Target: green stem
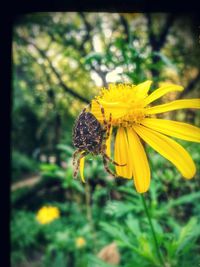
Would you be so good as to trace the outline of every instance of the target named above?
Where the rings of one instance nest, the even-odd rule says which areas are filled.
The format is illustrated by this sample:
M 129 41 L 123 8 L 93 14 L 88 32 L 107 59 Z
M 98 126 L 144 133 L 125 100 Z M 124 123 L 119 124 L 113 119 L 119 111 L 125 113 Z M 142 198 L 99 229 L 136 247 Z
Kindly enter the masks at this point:
M 148 219 L 148 220 L 152 234 L 154 241 L 155 247 L 157 254 L 159 260 L 161 264 L 161 266 L 165 267 L 165 264 L 160 251 L 156 235 L 153 225 L 151 218 L 146 202 L 144 195 L 145 194 L 141 194 L 141 196 L 145 212 Z
M 92 214 L 92 209 L 90 201 L 91 201 L 91 194 L 89 182 L 86 182 L 85 184 L 86 200 L 86 205 L 87 219 L 90 226 L 92 236 L 93 240 L 93 244 L 94 244 L 93 248 L 93 252 L 95 253 L 97 252 L 96 249 L 96 240 L 97 240 L 95 231 L 94 226 L 94 224 Z

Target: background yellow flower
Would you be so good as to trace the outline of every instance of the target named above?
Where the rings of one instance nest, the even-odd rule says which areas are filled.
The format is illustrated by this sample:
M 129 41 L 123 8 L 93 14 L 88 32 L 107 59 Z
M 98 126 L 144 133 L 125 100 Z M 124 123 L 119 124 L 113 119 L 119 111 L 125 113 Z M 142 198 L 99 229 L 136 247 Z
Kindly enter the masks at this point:
M 77 248 L 81 248 L 85 246 L 86 244 L 86 240 L 82 237 L 78 237 L 77 239 L 76 237 L 75 243 Z
M 57 207 L 49 206 L 43 206 L 37 213 L 36 217 L 38 222 L 41 224 L 47 224 L 51 222 L 60 217 L 60 212 L 58 208 Z

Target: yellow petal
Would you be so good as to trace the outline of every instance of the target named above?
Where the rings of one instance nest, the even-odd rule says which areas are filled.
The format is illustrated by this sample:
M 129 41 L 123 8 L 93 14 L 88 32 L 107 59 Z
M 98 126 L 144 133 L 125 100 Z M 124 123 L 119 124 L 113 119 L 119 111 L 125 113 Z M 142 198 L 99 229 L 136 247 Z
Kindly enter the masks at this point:
M 141 83 L 135 86 L 134 89 L 137 93 L 137 96 L 140 98 L 145 98 L 147 95 L 149 90 L 152 83 L 152 81 L 151 80 L 147 80 L 147 81 Z
M 129 147 L 131 161 L 132 163 L 132 168 L 134 180 L 137 192 L 142 193 L 146 192 L 149 188 L 150 184 L 150 171 L 147 157 L 144 149 L 142 144 L 141 143 L 139 138 L 132 128 L 128 128 L 127 130 Z
M 110 158 L 111 154 L 111 143 L 112 131 L 112 127 L 111 127 L 109 132 L 109 136 L 107 140 L 106 141 L 106 153 Z
M 144 100 L 145 106 L 161 97 L 169 92 L 174 91 L 182 91 L 184 88 L 182 86 L 170 84 L 164 84 L 166 85 L 162 86 L 156 90 L 152 93 Z
M 174 164 L 184 177 L 189 179 L 193 177 L 195 175 L 196 169 L 195 165 L 191 157 L 187 151 L 179 144 L 177 142 L 166 136 L 150 129 L 140 125 L 140 126 L 136 125 L 138 126 L 134 126 L 134 129 L 140 137 L 154 149 L 164 157 Z
M 119 176 L 130 179 L 131 177 L 132 179 L 132 169 L 129 154 L 128 142 L 126 134 L 125 129 L 121 127 L 117 131 L 115 142 L 114 156 L 114 160 L 119 164 L 127 164 L 124 166 L 115 166 L 116 168 L 116 172 Z
M 168 120 L 158 119 L 150 118 L 146 118 L 140 123 L 145 126 L 154 130 L 158 131 L 167 135 L 171 136 L 185 140 L 195 142 L 200 142 L 200 129 L 196 127 L 186 123 Z
M 146 114 L 154 114 L 166 112 L 179 109 L 192 108 L 196 109 L 200 109 L 200 99 L 185 99 L 183 100 L 176 100 L 169 103 L 159 105 L 152 107 L 146 108 L 145 111 Z
M 106 120 L 109 120 L 110 114 L 111 112 L 113 120 L 114 119 L 116 119 L 126 114 L 129 107 L 130 106 L 126 103 L 120 102 L 111 102 L 113 103 L 108 102 L 98 99 L 99 102 L 102 106 L 104 110 Z M 96 120 L 102 121 L 103 119 L 103 115 L 101 111 L 101 106 L 94 100 L 92 100 L 91 113 L 98 119 Z
M 81 180 L 85 183 L 84 173 L 84 169 L 85 157 L 82 157 L 80 160 L 80 172 Z

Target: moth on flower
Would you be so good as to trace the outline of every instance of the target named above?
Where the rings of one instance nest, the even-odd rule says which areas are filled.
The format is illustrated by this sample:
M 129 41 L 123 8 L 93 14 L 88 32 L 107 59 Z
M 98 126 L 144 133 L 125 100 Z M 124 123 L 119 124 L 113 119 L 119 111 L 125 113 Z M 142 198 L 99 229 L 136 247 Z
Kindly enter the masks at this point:
M 149 189 L 150 183 L 150 169 L 146 153 L 141 141 L 141 139 L 177 167 L 184 178 L 191 179 L 196 174 L 196 167 L 189 153 L 178 143 L 167 136 L 171 136 L 185 140 L 200 143 L 200 129 L 187 123 L 157 118 L 155 116 L 158 114 L 175 110 L 189 108 L 200 109 L 200 99 L 185 99 L 172 101 L 168 103 L 154 106 L 151 106 L 153 102 L 168 93 L 174 91 L 183 91 L 183 86 L 171 84 L 166 84 L 160 87 L 153 92 L 149 94 L 149 90 L 152 82 L 148 80 L 137 85 L 123 84 L 109 84 L 108 88 L 102 88 L 99 95 L 95 97 L 91 104 L 91 112 L 102 126 L 105 121 L 110 121 L 109 131 L 111 133 L 114 126 L 117 130 L 114 145 L 114 161 L 118 163 L 115 167 L 118 176 L 129 179 L 133 179 L 136 189 L 140 193 L 144 193 Z M 106 155 L 110 156 L 110 146 L 112 134 L 109 134 L 106 143 Z M 83 175 L 84 163 L 84 154 L 80 164 L 81 177 L 84 179 Z M 104 111 L 102 115 L 102 107 Z

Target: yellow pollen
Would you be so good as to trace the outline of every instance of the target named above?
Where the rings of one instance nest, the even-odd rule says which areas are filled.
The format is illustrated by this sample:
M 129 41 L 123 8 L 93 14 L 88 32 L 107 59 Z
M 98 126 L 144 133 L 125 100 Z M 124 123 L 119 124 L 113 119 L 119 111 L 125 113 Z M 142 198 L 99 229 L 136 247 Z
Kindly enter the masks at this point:
M 112 125 L 115 126 L 119 126 L 126 127 L 130 126 L 134 124 L 140 124 L 140 123 L 145 117 L 145 113 L 144 115 L 143 109 L 132 109 L 132 112 L 130 112 L 127 114 L 117 119 L 112 120 Z
M 137 89 L 137 86 L 126 84 L 109 84 L 108 89 L 103 88 L 100 93 L 100 95 L 95 97 L 100 104 L 101 105 L 94 101 L 92 103 L 92 112 L 99 121 L 103 124 L 104 122 L 104 115 L 108 122 L 111 114 L 112 115 L 111 122 L 112 126 L 117 126 L 128 127 L 134 124 L 140 124 L 145 117 L 145 110 L 144 99 L 146 96 L 142 90 Z M 100 105 L 103 107 L 101 109 Z

